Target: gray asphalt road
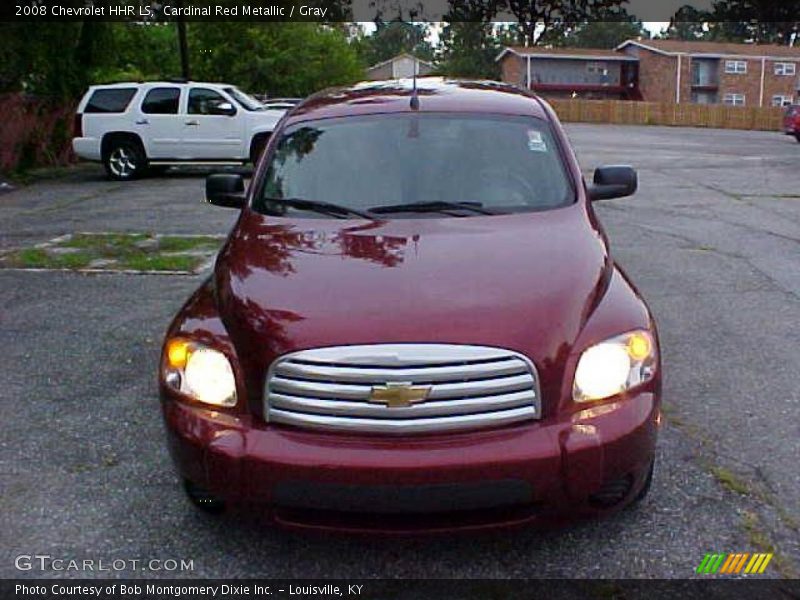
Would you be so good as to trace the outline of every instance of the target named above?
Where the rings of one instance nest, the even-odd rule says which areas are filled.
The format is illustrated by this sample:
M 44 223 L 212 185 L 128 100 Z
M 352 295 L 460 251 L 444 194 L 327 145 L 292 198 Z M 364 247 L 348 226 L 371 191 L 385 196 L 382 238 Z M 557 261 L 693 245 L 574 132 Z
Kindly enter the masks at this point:
M 644 503 L 613 518 L 554 532 L 522 531 L 487 537 L 392 541 L 300 536 L 232 518 L 214 519 L 195 512 L 181 494 L 166 451 L 155 386 L 159 342 L 168 321 L 199 280 L 194 277 L 65 274 L 0 271 L 0 394 L 4 426 L 0 446 L 1 577 L 86 576 L 86 572 L 15 570 L 14 557 L 24 553 L 93 560 L 172 559 L 194 561 L 192 572 L 110 571 L 95 575 L 243 577 L 689 577 L 706 552 L 758 551 L 774 545 L 776 554 L 767 576 L 797 576 L 800 559 L 800 393 L 797 383 L 800 361 L 800 143 L 775 133 L 576 125 L 568 128 L 585 170 L 602 163 L 630 163 L 640 168 L 641 191 L 633 198 L 603 203 L 598 210 L 612 241 L 613 252 L 647 298 L 659 322 L 663 345 L 667 418 L 660 440 L 657 474 L 651 495 Z M 72 231 L 226 232 L 235 213 L 200 204 L 204 180 L 196 175 L 174 175 L 122 185 L 103 180 L 100 168 L 84 168 L 65 178 L 38 184 L 0 196 L 0 248 L 36 243 Z

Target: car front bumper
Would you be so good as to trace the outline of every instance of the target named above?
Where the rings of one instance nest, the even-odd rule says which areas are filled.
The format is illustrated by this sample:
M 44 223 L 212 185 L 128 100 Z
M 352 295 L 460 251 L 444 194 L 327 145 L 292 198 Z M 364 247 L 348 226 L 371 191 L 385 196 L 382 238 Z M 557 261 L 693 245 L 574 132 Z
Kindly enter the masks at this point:
M 325 433 L 268 425 L 249 416 L 235 416 L 181 402 L 162 389 L 164 414 L 172 455 L 182 477 L 234 503 L 265 505 L 269 520 L 286 527 L 357 532 L 404 533 L 484 529 L 597 515 L 624 506 L 642 489 L 653 461 L 659 418 L 658 393 L 646 390 L 614 402 L 595 405 L 559 420 L 545 420 L 493 430 L 409 437 L 359 436 Z

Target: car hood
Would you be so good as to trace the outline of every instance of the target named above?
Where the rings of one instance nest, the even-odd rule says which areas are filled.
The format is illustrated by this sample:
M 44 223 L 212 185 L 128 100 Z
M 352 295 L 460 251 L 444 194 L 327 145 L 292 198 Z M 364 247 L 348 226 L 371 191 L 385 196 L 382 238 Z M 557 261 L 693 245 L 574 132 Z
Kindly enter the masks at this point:
M 245 209 L 217 261 L 215 276 L 218 309 L 240 358 L 260 376 L 276 356 L 293 350 L 335 345 L 411 342 L 474 344 L 507 348 L 530 356 L 541 370 L 561 365 L 609 280 L 610 262 L 604 237 L 581 204 L 546 212 L 485 217 L 397 219 L 374 221 L 272 218 Z

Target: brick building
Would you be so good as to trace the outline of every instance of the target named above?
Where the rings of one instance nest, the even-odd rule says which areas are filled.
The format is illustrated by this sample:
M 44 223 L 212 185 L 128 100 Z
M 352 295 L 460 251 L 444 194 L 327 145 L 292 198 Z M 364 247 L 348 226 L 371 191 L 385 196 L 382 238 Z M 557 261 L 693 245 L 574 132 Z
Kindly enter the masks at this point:
M 616 49 L 639 60 L 639 87 L 645 100 L 702 103 L 720 103 L 751 106 L 780 106 L 793 103 L 800 93 L 800 48 L 784 46 L 704 42 L 687 42 L 675 40 L 627 40 Z
M 615 99 L 639 99 L 636 83 L 638 76 L 638 60 L 625 53 L 609 50 L 565 48 L 507 47 L 495 59 L 500 62 L 503 81 L 528 88 L 550 97 L 579 96 L 584 98 Z
M 665 102 L 710 104 L 717 103 L 746 106 L 780 106 L 800 100 L 800 47 L 668 40 L 628 40 L 612 51 L 605 50 L 528 48 L 507 47 L 497 58 L 501 65 L 503 80 L 532 89 L 544 95 L 555 96 L 569 95 L 590 98 L 611 98 Z

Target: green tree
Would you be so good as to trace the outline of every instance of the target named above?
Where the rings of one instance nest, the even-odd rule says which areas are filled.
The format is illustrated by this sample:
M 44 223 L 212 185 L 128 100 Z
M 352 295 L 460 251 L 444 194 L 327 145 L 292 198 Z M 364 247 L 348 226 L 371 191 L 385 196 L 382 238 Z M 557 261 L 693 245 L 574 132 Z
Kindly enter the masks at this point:
M 363 77 L 363 70 L 355 51 L 340 30 L 315 23 L 287 23 L 203 22 L 189 24 L 188 33 L 193 77 L 200 80 L 225 81 L 239 86 L 248 91 L 276 96 L 303 96 L 325 87 L 355 82 Z
M 668 27 L 658 37 L 665 39 L 671 39 L 685 41 L 704 41 L 708 40 L 710 36 L 708 23 L 711 17 L 708 12 L 699 10 L 689 5 L 680 8 L 671 19 Z
M 110 58 L 107 47 L 113 44 L 109 23 L 87 21 L 83 22 L 4 23 L 1 30 L 3 42 L 0 47 L 0 82 L 4 91 L 25 91 L 56 100 L 76 97 L 82 93 L 92 78 L 95 69 L 109 62 Z
M 713 38 L 728 41 L 742 41 L 760 43 L 790 44 L 800 31 L 800 0 L 783 0 L 779 2 L 772 0 L 716 0 L 711 15 L 716 26 L 713 30 L 716 34 Z
M 572 47 L 611 49 L 629 39 L 642 37 L 649 38 L 649 34 L 641 22 L 632 20 L 614 21 L 590 21 L 579 24 L 567 31 L 554 45 L 560 45 Z
M 447 23 L 440 36 L 442 51 L 440 70 L 443 74 L 461 77 L 489 79 L 499 78 L 500 70 L 495 59 L 500 50 L 499 40 L 495 33 L 494 19 L 500 7 L 499 0 L 448 0 L 449 9 L 445 17 Z
M 180 77 L 180 65 L 176 27 L 175 23 L 155 22 L 133 22 L 131 23 L 114 23 L 112 28 L 114 61 L 95 69 L 92 74 L 92 82 L 97 83 L 131 80 L 152 80 Z
M 501 49 L 497 39 L 493 34 L 493 24 L 484 22 L 455 22 L 446 24 L 441 35 L 442 54 L 439 70 L 442 74 L 457 77 L 481 79 L 498 79 L 500 74 L 500 69 L 495 59 Z
M 710 12 L 698 10 L 689 5 L 681 7 L 672 18 L 669 26 L 661 37 L 688 41 L 712 41 L 746 43 L 770 43 L 788 45 L 800 31 L 800 23 L 796 20 L 800 13 L 800 0 L 791 0 L 779 2 L 760 0 L 716 0 Z
M 505 0 L 507 8 L 517 18 L 518 42 L 525 45 L 536 45 L 544 43 L 550 43 L 553 38 L 562 35 L 577 23 L 583 22 L 594 19 L 607 18 L 614 14 L 620 14 L 620 7 L 628 0 Z
M 27 23 L 0 22 L 0 38 L 3 42 L 0 46 L 0 92 L 18 91 L 21 89 L 23 80 L 30 68 L 31 50 L 31 44 L 27 43 L 27 37 L 33 33 L 33 27 Z
M 356 39 L 353 44 L 364 66 L 370 66 L 384 61 L 403 53 L 410 53 L 422 60 L 432 62 L 435 57 L 434 49 L 426 38 L 428 34 L 428 25 L 421 23 L 413 23 L 406 21 L 395 21 L 385 22 L 379 19 L 375 21 L 376 29 L 371 35 L 362 36 Z

